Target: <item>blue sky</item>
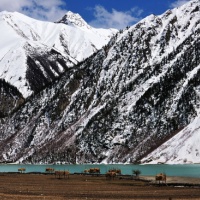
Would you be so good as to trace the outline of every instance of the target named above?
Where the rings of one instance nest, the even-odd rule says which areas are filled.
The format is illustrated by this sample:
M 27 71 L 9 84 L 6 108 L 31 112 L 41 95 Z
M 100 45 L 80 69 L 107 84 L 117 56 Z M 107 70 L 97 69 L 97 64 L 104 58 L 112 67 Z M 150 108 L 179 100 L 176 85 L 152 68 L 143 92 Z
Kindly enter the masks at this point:
M 79 13 L 83 18 L 86 22 L 95 27 L 124 29 L 127 26 L 133 25 L 141 19 L 151 14 L 160 15 L 168 9 L 180 6 L 190 0 L 0 0 L 0 11 L 16 11 L 27 15 L 36 19 L 44 20 L 49 21 L 55 21 L 61 18 L 67 11 L 71 11 L 75 13 Z

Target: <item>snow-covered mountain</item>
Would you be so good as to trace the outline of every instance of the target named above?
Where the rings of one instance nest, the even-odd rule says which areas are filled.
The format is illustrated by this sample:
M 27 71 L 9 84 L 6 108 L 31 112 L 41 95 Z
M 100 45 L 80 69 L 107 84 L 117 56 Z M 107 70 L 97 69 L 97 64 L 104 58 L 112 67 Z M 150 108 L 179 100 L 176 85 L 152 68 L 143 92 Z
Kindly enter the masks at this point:
M 116 34 L 108 44 L 84 61 L 73 67 L 67 69 L 62 76 L 39 92 L 25 100 L 21 99 L 16 90 L 7 83 L 1 83 L 8 87 L 2 91 L 11 91 L 10 99 L 9 115 L 2 115 L 0 122 L 0 161 L 44 162 L 53 163 L 57 161 L 71 163 L 128 163 L 139 162 L 150 153 L 191 123 L 195 118 L 199 117 L 200 93 L 200 4 L 199 0 L 193 0 L 180 7 L 170 10 L 159 16 L 151 15 L 131 27 Z M 60 23 L 68 23 L 63 17 Z M 15 101 L 20 105 L 17 109 Z M 71 25 L 75 26 L 72 19 Z M 81 22 L 86 30 L 85 24 Z
M 198 116 L 186 127 L 176 135 L 163 144 L 154 151 L 151 153 L 146 157 L 142 159 L 142 162 L 147 163 L 156 164 L 160 163 L 173 164 L 200 163 L 200 116 Z
M 110 39 L 117 31 L 113 29 L 108 30 L 106 29 L 96 29 L 88 25 L 79 15 L 68 12 L 63 19 L 65 19 L 66 24 L 60 23 L 55 23 L 40 21 L 33 19 L 16 12 L 12 13 L 6 12 L 0 12 L 0 24 L 1 28 L 0 37 L 0 79 L 3 79 L 10 84 L 16 87 L 25 98 L 29 96 L 34 92 L 38 92 L 43 87 L 57 78 L 65 71 L 69 68 L 88 57 L 102 47 L 107 44 Z

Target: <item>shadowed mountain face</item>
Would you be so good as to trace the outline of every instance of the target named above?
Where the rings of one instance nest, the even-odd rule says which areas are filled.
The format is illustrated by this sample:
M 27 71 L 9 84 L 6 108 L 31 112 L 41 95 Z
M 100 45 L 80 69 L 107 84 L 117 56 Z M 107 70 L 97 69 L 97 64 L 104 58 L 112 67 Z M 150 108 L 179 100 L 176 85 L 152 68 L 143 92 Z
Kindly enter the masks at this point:
M 199 1 L 192 1 L 178 9 L 170 10 L 159 16 L 151 15 L 128 29 L 122 31 L 112 38 L 109 44 L 78 65 L 69 69 L 58 79 L 43 90 L 27 99 L 11 116 L 2 118 L 0 126 L 1 141 L 0 143 L 1 161 L 48 162 L 91 163 L 95 162 L 104 163 L 115 163 L 120 162 L 127 163 L 138 162 L 142 158 L 191 122 L 199 113 L 200 99 L 199 95 L 200 71 L 200 9 Z M 30 63 L 34 60 L 30 57 Z
M 16 88 L 5 81 L 0 79 L 0 118 L 2 118 L 2 121 L 5 116 L 12 115 L 13 112 L 24 103 L 24 99 L 23 97 Z

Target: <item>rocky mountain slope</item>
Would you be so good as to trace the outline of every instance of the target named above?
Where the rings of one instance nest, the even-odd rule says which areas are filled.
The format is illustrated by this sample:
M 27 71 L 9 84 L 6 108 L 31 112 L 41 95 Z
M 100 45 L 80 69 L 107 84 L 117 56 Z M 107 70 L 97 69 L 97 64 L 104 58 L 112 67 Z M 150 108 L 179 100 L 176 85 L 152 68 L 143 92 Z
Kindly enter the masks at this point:
M 138 162 L 159 146 L 193 121 L 199 114 L 200 98 L 199 94 L 200 72 L 200 0 L 193 0 L 178 8 L 170 10 L 159 16 L 151 15 L 141 21 L 137 24 L 115 35 L 106 46 L 73 68 L 68 68 L 62 76 L 43 90 L 25 100 L 18 109 L 14 109 L 9 115 L 1 118 L 0 123 L 0 150 L 1 154 L 0 161 L 21 162 L 44 162 L 52 163 L 56 162 L 75 163 L 129 163 Z

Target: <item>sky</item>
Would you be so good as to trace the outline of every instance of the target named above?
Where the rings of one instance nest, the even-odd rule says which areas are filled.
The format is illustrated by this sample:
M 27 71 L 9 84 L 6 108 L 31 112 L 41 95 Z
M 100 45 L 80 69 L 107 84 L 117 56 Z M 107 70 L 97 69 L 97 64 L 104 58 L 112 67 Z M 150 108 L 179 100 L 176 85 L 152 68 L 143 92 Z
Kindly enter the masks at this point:
M 151 14 L 159 15 L 165 12 L 166 10 L 181 6 L 183 4 L 190 0 L 0 0 L 0 11 L 8 11 L 12 12 L 16 11 L 24 14 L 36 19 L 55 22 L 62 18 L 67 11 L 72 11 L 72 12 L 80 14 L 85 21 L 92 26 L 98 28 L 113 28 L 122 29 L 126 27 L 126 26 L 130 26 L 138 22 L 138 21 Z

